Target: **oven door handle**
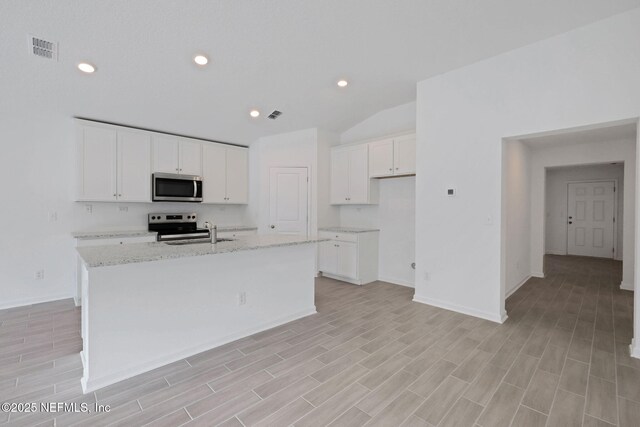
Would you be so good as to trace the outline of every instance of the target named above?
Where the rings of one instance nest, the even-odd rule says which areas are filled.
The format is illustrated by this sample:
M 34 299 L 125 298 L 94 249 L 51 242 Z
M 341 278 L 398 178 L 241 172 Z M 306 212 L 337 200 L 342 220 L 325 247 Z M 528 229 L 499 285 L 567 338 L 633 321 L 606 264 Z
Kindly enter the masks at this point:
M 193 196 L 194 198 L 197 197 L 197 184 L 195 180 L 193 182 L 194 191 Z

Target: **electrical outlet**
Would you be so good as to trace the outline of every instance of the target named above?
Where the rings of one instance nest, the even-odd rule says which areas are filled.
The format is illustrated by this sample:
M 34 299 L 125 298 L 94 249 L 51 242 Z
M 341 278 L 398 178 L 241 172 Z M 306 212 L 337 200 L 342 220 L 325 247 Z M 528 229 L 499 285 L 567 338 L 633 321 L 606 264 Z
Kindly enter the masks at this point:
M 35 280 L 43 280 L 44 278 L 44 269 L 39 269 L 41 270 L 37 270 L 34 275 Z
M 56 211 L 53 211 L 48 213 L 48 221 L 51 222 L 56 222 L 58 219 L 58 215 Z
M 247 301 L 247 299 L 246 292 L 243 291 L 238 294 L 238 305 L 245 305 Z
M 119 206 L 119 211 L 122 212 L 128 212 L 128 206 Z
M 88 214 L 92 214 L 92 205 L 90 204 L 86 204 L 85 207 L 85 212 Z

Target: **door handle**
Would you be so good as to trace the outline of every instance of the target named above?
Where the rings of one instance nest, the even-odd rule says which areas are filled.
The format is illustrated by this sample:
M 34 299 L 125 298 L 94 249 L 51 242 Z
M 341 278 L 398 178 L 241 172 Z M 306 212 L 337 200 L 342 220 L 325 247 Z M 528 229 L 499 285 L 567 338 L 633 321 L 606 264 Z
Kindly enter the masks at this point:
M 270 227 L 271 229 L 275 229 L 275 225 L 271 225 Z
M 197 184 L 195 180 L 193 182 L 194 192 L 193 196 L 194 198 L 197 197 Z

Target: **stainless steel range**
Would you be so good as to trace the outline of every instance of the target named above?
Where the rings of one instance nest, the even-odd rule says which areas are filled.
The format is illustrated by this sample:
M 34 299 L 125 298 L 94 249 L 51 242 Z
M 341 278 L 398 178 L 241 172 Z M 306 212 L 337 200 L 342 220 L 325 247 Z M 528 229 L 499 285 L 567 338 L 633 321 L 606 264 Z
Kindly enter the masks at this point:
M 148 230 L 157 232 L 157 241 L 193 240 L 203 240 L 210 239 L 210 230 L 197 227 L 197 213 L 156 213 L 148 215 Z

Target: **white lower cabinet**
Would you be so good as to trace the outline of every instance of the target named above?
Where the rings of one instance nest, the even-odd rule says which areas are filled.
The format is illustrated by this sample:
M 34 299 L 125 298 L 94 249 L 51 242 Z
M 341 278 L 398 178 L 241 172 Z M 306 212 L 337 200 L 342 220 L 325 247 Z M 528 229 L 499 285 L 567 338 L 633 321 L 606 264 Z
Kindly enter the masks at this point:
M 331 239 L 319 243 L 318 256 L 318 269 L 325 276 L 360 285 L 378 280 L 378 231 L 355 233 L 340 233 L 325 231 L 319 231 L 319 237 Z

